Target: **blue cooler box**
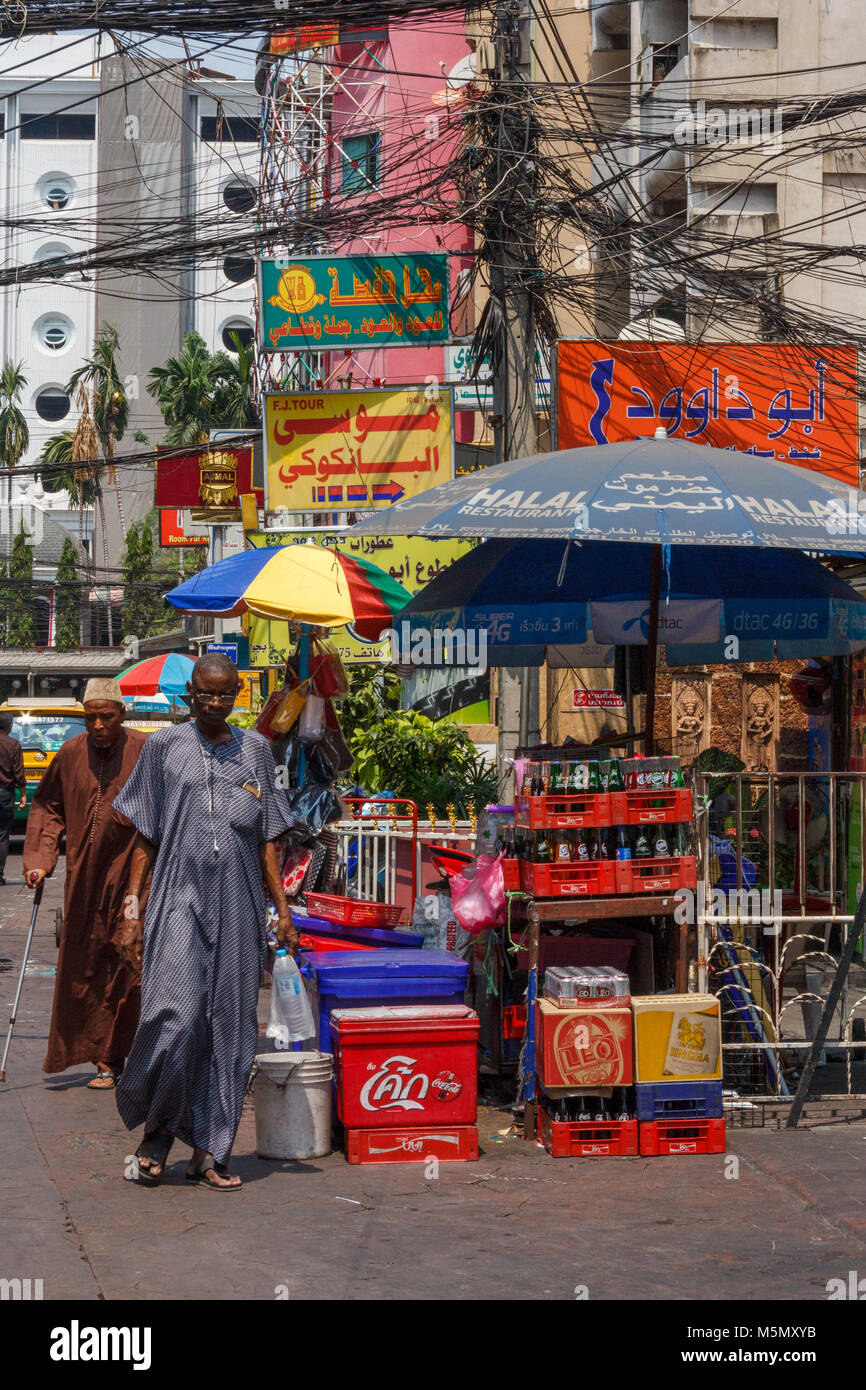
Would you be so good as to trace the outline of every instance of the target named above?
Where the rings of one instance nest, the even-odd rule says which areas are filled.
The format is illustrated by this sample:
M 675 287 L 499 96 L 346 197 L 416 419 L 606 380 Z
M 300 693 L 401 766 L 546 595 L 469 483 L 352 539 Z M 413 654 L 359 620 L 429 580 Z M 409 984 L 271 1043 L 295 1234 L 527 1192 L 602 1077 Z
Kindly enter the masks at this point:
M 447 951 L 383 950 L 338 953 L 322 952 L 305 954 L 304 974 L 314 1009 L 319 1015 L 319 1051 L 331 1053 L 330 1012 L 337 1008 L 360 1008 L 386 1004 L 463 1004 L 468 976 L 468 964 Z

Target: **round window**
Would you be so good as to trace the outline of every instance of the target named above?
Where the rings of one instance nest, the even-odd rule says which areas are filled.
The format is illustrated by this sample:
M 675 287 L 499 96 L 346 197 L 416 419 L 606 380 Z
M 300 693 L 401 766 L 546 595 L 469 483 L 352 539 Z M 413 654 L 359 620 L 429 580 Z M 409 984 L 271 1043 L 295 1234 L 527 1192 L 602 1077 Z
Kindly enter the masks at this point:
M 227 279 L 233 283 L 241 283 L 253 278 L 255 271 L 255 264 L 252 257 L 237 255 L 226 255 L 223 262 L 223 271 Z
M 70 206 L 73 200 L 76 186 L 74 180 L 66 173 L 56 171 L 43 174 L 36 186 L 36 191 L 41 202 L 51 210 L 56 211 L 63 210 Z
M 73 324 L 65 315 L 57 314 L 47 314 L 40 317 L 34 325 L 34 334 L 37 344 L 44 350 L 50 352 L 61 352 L 71 344 L 74 333 Z
M 235 181 L 226 185 L 222 195 L 224 204 L 229 211 L 236 214 L 242 214 L 250 211 L 256 206 L 256 196 L 252 187 L 246 183 Z
M 231 320 L 222 328 L 221 340 L 224 347 L 229 353 L 234 353 L 238 350 L 233 338 L 237 338 L 241 345 L 245 347 L 252 343 L 254 335 L 252 326 L 246 320 Z
M 70 411 L 71 405 L 69 396 L 59 387 L 46 387 L 39 392 L 34 401 L 36 412 L 42 420 L 53 423 L 65 418 Z

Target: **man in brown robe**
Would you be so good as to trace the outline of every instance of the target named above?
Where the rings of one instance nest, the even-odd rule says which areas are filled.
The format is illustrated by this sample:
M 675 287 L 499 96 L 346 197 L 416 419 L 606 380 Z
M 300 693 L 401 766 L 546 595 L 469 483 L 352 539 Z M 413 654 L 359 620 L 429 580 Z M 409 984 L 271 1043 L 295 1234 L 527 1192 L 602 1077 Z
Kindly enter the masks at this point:
M 24 881 L 33 889 L 56 867 L 61 836 L 66 833 L 66 870 L 63 924 L 48 1045 L 43 1071 L 51 1074 L 88 1061 L 97 1065 L 97 1074 L 88 1085 L 94 1089 L 113 1089 L 131 1045 L 138 1021 L 140 1005 L 140 973 L 120 951 L 119 939 L 125 923 L 124 905 L 137 829 L 113 808 L 113 800 L 129 778 L 148 735 L 123 728 L 124 709 L 121 688 L 115 680 L 90 680 L 83 696 L 86 732 L 64 743 L 37 789 L 29 815 L 23 857 Z

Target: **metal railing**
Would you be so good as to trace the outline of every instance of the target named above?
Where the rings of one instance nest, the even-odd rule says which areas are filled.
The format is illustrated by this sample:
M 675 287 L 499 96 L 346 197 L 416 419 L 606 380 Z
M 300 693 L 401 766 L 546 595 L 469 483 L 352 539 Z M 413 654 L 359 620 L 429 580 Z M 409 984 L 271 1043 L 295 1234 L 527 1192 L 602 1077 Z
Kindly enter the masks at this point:
M 455 848 L 474 848 L 475 833 L 469 822 L 442 820 L 419 822 L 417 808 L 414 802 L 399 799 L 377 800 L 366 798 L 343 798 L 353 811 L 351 819 L 342 820 L 335 826 L 339 837 L 338 862 L 344 870 L 349 891 L 360 898 L 390 903 L 397 902 L 398 857 L 409 867 L 411 882 L 410 918 L 416 897 L 425 890 L 422 880 L 422 847 L 426 845 L 449 845 Z M 411 846 L 408 859 L 398 847 L 408 842 Z
M 830 952 L 831 936 L 838 929 L 840 950 L 844 947 L 862 886 L 866 833 L 865 773 L 721 773 L 696 774 L 699 883 L 696 904 L 698 989 L 716 993 L 722 1001 L 723 1047 L 726 1079 L 758 1088 L 762 1073 L 766 1091 L 781 1097 L 790 1094 L 785 1074 L 785 1060 L 806 1060 L 824 1003 L 821 991 L 835 976 L 837 961 Z M 846 1053 L 846 1094 L 852 1096 L 851 1053 L 863 1043 L 853 1039 L 854 1016 L 866 1006 L 866 994 L 850 1001 L 847 979 L 838 1010 L 838 1037 L 828 1037 L 827 1044 Z M 806 1038 L 792 1032 L 797 1005 L 801 1010 Z M 714 785 L 725 790 L 711 797 Z

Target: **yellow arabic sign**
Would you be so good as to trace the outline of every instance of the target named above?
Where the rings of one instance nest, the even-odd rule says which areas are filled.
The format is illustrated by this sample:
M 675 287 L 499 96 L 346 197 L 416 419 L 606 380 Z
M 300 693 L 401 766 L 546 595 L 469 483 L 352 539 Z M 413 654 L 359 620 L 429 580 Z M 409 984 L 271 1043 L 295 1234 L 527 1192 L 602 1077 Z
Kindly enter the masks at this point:
M 382 507 L 419 494 L 452 477 L 452 402 L 450 390 L 414 388 L 408 389 L 265 395 L 264 427 L 268 509 L 341 511 Z
M 330 546 L 340 552 L 365 558 L 378 565 L 414 595 L 458 558 L 473 547 L 474 542 L 465 540 L 434 540 L 412 537 L 364 537 L 313 532 L 318 544 Z M 247 614 L 245 620 L 248 630 L 251 667 L 260 668 L 284 664 L 292 647 L 288 624 Z M 387 644 L 363 642 L 346 628 L 333 629 L 331 640 L 345 663 L 384 661 L 390 655 Z M 252 549 L 306 543 L 311 532 L 250 532 L 247 537 Z

